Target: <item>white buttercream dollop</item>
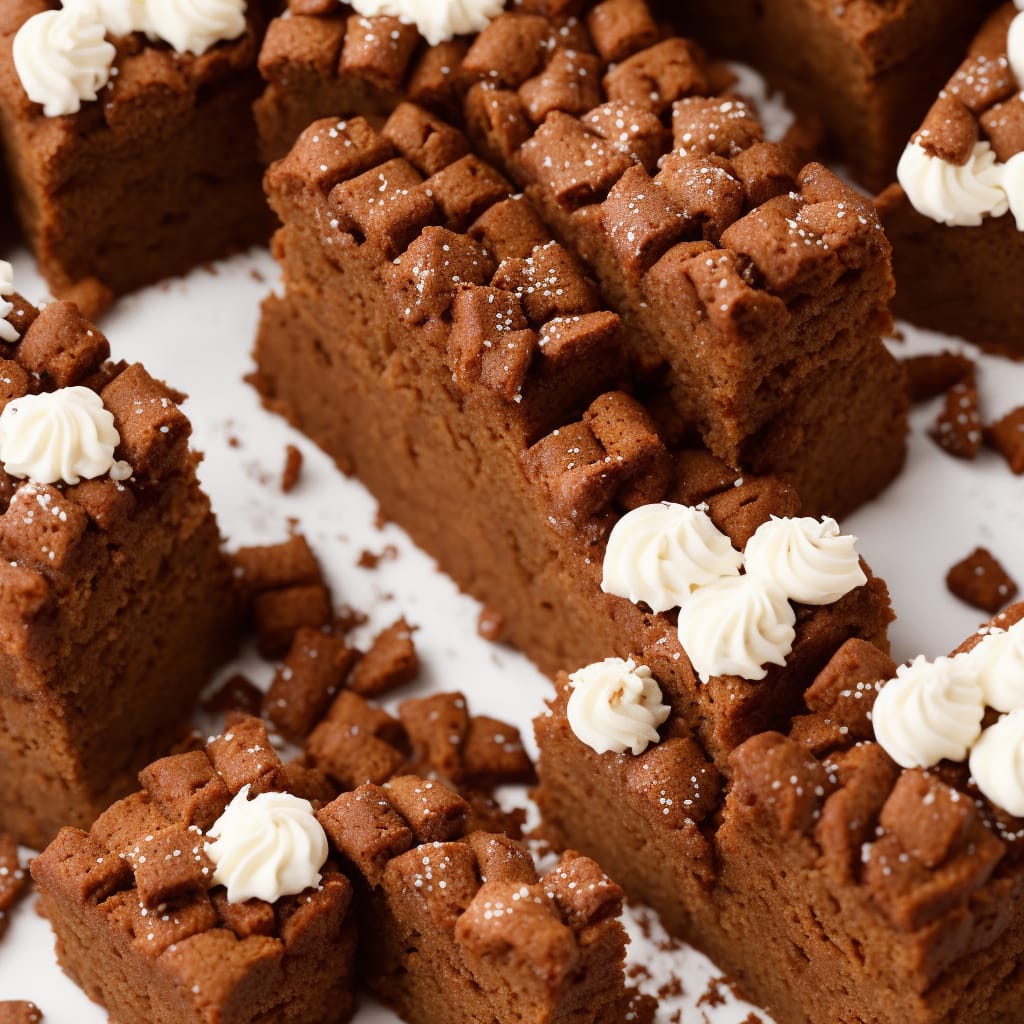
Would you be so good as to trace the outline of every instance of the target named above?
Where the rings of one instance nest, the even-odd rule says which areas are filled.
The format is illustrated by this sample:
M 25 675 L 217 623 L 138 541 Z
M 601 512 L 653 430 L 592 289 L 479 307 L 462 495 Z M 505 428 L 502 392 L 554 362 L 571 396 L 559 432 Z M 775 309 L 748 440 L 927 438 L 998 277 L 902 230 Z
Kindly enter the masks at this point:
M 14 305 L 5 298 L 14 292 L 13 273 L 13 267 L 8 261 L 0 260 L 0 341 L 11 343 L 18 341 L 19 335 L 15 328 L 6 319 L 14 309 Z
M 970 652 L 962 656 L 982 688 L 987 705 L 1000 712 L 1011 712 L 1024 707 L 1024 620 L 1013 625 L 1006 631 L 993 632 L 983 638 Z
M 1017 230 L 1024 231 L 1024 152 L 1013 155 L 1003 166 L 1003 186 L 1008 202 L 1010 211 L 1015 218 Z M 1019 95 L 1011 102 L 1024 103 L 1024 96 Z
M 6 472 L 17 478 L 27 478 L 37 483 L 48 484 L 62 481 L 71 485 L 109 473 L 123 480 L 125 464 L 115 461 L 114 453 L 120 439 L 111 413 L 105 408 L 99 395 L 86 387 L 76 386 L 36 395 L 28 395 L 11 401 L 0 415 L 0 459 Z
M 810 517 L 782 518 L 773 516 L 759 528 L 747 544 L 744 557 L 747 574 L 769 580 L 781 588 L 790 600 L 811 605 L 831 604 L 868 581 L 856 551 L 857 537 L 842 534 L 835 520 L 827 517 L 820 521 Z
M 695 589 L 726 576 L 737 576 L 744 557 L 733 548 L 728 537 L 721 533 L 704 510 L 668 502 L 641 506 L 629 512 L 617 522 L 610 534 L 604 558 L 602 588 L 605 592 L 648 604 L 655 613 L 684 605 Z
M 573 688 L 567 707 L 567 717 L 573 731 L 580 740 L 598 753 L 621 753 L 628 749 L 635 755 L 641 754 L 649 744 L 659 742 L 657 729 L 668 717 L 671 708 L 662 703 L 662 693 L 649 668 L 635 663 L 632 659 L 608 658 L 574 672 L 569 678 Z
M 171 45 L 176 52 L 200 55 L 219 42 L 235 39 L 244 34 L 247 27 L 245 15 L 247 0 L 148 0 L 148 23 L 145 30 Z
M 287 793 L 267 792 L 248 800 L 249 788 L 246 784 L 232 800 L 207 834 L 216 841 L 206 844 L 205 851 L 215 865 L 214 883 L 226 886 L 229 904 L 239 903 L 254 898 L 273 903 L 284 896 L 298 894 L 321 883 L 320 871 L 327 859 L 329 851 L 327 837 L 309 801 Z
M 983 732 L 971 751 L 969 762 L 970 771 L 979 789 L 992 803 L 1015 816 L 1024 818 L 1024 709 L 1018 709 L 1004 716 Z
M 116 53 L 114 46 L 105 40 L 105 27 L 89 5 L 77 4 L 56 11 L 44 11 L 29 18 L 16 33 L 13 45 L 13 60 L 19 79 L 30 100 L 42 105 L 45 116 L 53 117 L 77 113 L 84 101 L 93 101 L 109 80 Z
M 932 662 L 919 655 L 908 665 L 900 666 L 894 679 L 883 685 L 874 705 L 872 717 L 876 738 L 885 751 L 903 768 L 930 768 L 944 759 L 962 761 L 980 733 L 985 709 L 985 695 L 966 658 L 941 657 Z
M 397 18 L 404 23 L 414 25 L 429 45 L 433 45 L 450 40 L 456 36 L 480 32 L 504 10 L 505 0 L 350 0 L 351 5 L 357 13 L 367 17 L 388 16 Z
M 998 163 L 994 152 L 988 142 L 981 141 L 976 144 L 969 160 L 963 165 L 954 164 L 931 155 L 915 141 L 908 144 L 899 162 L 897 176 L 910 202 L 918 212 L 938 222 L 951 226 L 979 226 L 986 216 L 1002 216 L 1010 206 L 1003 186 L 1004 165 Z
M 701 681 L 706 683 L 711 676 L 735 675 L 748 680 L 761 680 L 767 675 L 767 664 L 784 666 L 795 641 L 795 612 L 781 589 L 769 581 L 747 575 L 720 580 L 698 589 L 680 611 L 678 626 L 679 639 Z

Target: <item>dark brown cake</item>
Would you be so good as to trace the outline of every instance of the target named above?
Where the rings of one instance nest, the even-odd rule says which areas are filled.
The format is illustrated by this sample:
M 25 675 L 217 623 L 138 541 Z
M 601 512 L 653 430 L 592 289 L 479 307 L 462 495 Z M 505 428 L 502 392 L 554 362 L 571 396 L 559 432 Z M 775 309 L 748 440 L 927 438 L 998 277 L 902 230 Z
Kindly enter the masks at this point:
M 878 197 L 877 205 L 893 247 L 898 286 L 894 304 L 896 314 L 924 327 L 961 336 L 994 352 L 1019 357 L 1024 353 L 1024 300 L 1016 283 L 1024 260 L 1024 237 L 1011 210 L 977 217 L 975 224 L 941 222 L 915 209 L 902 185 L 894 183 Z M 988 143 L 1001 165 L 1024 151 L 1024 123 L 1020 120 L 1019 83 L 1007 63 L 1007 32 L 1018 8 L 1007 2 L 988 19 L 911 142 L 921 144 L 931 156 L 949 163 L 951 172 L 973 160 L 977 143 Z M 952 186 L 947 200 L 955 205 L 958 190 L 970 191 L 970 181 Z
M 48 117 L 28 98 L 13 65 L 12 48 L 15 35 L 32 15 L 60 7 L 56 0 L 5 0 L 0 11 L 0 128 L 18 216 L 53 294 L 77 300 L 87 315 L 97 315 L 114 297 L 268 238 L 270 221 L 259 188 L 260 167 L 250 108 L 260 88 L 255 62 L 271 2 L 250 1 L 248 31 L 239 40 L 218 44 L 201 55 L 181 54 L 138 33 L 116 40 L 117 54 L 111 85 L 73 115 Z
M 106 338 L 69 303 L 56 302 L 39 311 L 17 295 L 10 296 L 14 310 L 3 324 L 16 326 L 19 341 L 2 344 L 3 408 L 20 396 L 82 385 L 99 395 L 120 437 L 115 454 L 122 461 L 119 481 L 108 477 L 42 485 L 0 473 L 0 778 L 0 829 L 39 849 L 63 824 L 86 824 L 132 785 L 139 768 L 170 747 L 209 676 L 237 647 L 238 615 L 229 564 L 221 549 L 217 525 L 194 474 L 198 458 L 188 447 L 190 424 L 177 405 L 182 397 L 149 376 L 141 366 L 110 362 Z
M 578 739 L 566 718 L 567 681 L 536 728 L 541 749 L 539 802 L 556 840 L 597 856 L 631 896 L 656 908 L 669 930 L 707 952 L 748 997 L 765 1006 L 779 1024 L 833 1024 L 837 1021 L 871 1021 L 877 1024 L 966 1024 L 1017 1020 L 1024 984 L 1018 967 L 1024 948 L 1021 914 L 1020 820 L 994 807 L 972 784 L 967 764 L 944 761 L 931 770 L 901 770 L 874 740 L 871 711 L 880 683 L 894 676 L 896 666 L 877 649 L 853 639 L 840 648 L 804 694 L 804 708 L 784 730 L 753 736 L 735 750 L 720 773 L 686 729 L 687 711 L 675 709 L 661 730 L 661 740 L 638 755 L 595 752 Z M 1024 605 L 1017 605 L 992 623 L 1004 628 L 1024 616 Z
M 829 0 L 688 0 L 684 5 L 662 0 L 662 11 L 718 53 L 750 62 L 783 90 L 794 109 L 820 116 L 840 158 L 863 184 L 876 191 L 890 182 L 907 136 L 963 53 L 964 42 L 998 0 L 856 0 L 840 4 Z

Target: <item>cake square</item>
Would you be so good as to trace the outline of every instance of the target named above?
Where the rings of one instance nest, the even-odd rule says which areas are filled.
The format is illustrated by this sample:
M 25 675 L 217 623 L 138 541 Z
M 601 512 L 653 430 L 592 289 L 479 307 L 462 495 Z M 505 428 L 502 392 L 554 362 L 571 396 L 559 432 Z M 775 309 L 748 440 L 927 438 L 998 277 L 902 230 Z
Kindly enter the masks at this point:
M 0 298 L 3 334 L 3 424 L 0 428 L 3 506 L 0 522 L 0 782 L 6 795 L 0 807 L 0 827 L 30 846 L 41 847 L 63 824 L 85 824 L 130 787 L 139 768 L 173 744 L 201 688 L 237 645 L 239 614 L 232 574 L 209 503 L 195 476 L 198 457 L 188 448 L 189 422 L 178 406 L 183 397 L 150 376 L 142 366 L 110 362 L 107 338 L 69 303 L 55 302 L 40 311 L 14 292 Z
M 54 0 L 10 0 L 0 13 L 0 131 L 18 219 L 51 289 L 58 297 L 75 299 L 87 315 L 98 315 L 113 298 L 266 239 L 270 223 L 259 189 L 260 171 L 250 107 L 258 92 L 257 54 L 270 4 L 262 0 L 222 4 L 217 18 L 203 24 L 185 9 L 160 8 L 158 22 L 136 21 L 150 9 L 145 5 L 69 10 Z

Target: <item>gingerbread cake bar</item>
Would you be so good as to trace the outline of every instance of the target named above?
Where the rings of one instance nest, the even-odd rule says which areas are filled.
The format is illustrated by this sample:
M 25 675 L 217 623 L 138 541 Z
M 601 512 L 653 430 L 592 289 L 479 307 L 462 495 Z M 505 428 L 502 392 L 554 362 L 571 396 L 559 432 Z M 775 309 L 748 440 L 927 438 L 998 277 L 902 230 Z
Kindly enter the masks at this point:
M 500 262 L 512 258 L 510 286 L 532 291 L 562 271 L 554 256 L 508 249 L 503 240 L 502 208 L 488 210 L 509 188 L 493 167 L 524 188 L 542 222 L 530 227 L 536 245 L 558 238 L 599 280 L 600 295 L 588 287 L 562 306 L 575 313 L 605 307 L 621 315 L 630 374 L 639 386 L 667 391 L 686 427 L 698 429 L 713 452 L 743 470 L 782 474 L 797 486 L 808 508 L 840 514 L 881 490 L 902 465 L 905 412 L 900 373 L 879 339 L 890 324 L 887 306 L 892 287 L 887 245 L 871 206 L 817 164 L 802 169 L 790 149 L 767 143 L 754 111 L 726 91 L 732 78 L 687 39 L 660 35 L 644 2 L 605 3 L 588 8 L 585 20 L 558 14 L 553 3 L 499 15 L 472 40 L 457 72 L 465 96 L 463 117 L 439 116 L 409 102 L 400 105 L 386 123 L 387 155 L 400 157 L 408 171 L 394 187 L 417 185 L 476 191 L 469 208 L 424 204 L 404 214 L 464 231 L 467 218 L 480 217 L 470 231 Z M 311 77 L 287 75 L 287 89 L 294 103 L 313 113 Z M 834 450 L 847 454 L 847 473 L 832 473 Z M 395 67 L 395 81 L 404 81 L 405 65 L 385 46 Z M 297 32 L 295 15 L 279 23 L 284 34 Z M 373 28 L 374 39 L 387 38 L 383 23 Z M 472 146 L 458 133 L 457 123 L 465 123 Z M 409 239 L 394 239 L 395 254 Z
M 689 0 L 684 4 L 661 0 L 660 13 L 700 39 L 717 54 L 747 61 L 785 92 L 787 101 L 795 110 L 819 116 L 836 149 L 836 155 L 864 185 L 876 191 L 890 182 L 907 136 L 961 56 L 964 42 L 998 0 L 907 0 L 837 3 L 827 0 Z M 630 0 L 619 0 L 619 6 L 627 6 Z
M 1024 353 L 1024 302 L 1016 285 L 1024 259 L 1024 240 L 1019 227 L 1024 221 L 1024 187 L 1021 183 L 1024 146 L 1024 106 L 1020 99 L 1024 81 L 1024 54 L 1021 50 L 1021 16 L 1013 3 L 1005 3 L 989 18 L 906 149 L 899 168 L 899 180 L 880 195 L 876 203 L 892 243 L 899 284 L 894 307 L 897 314 L 921 326 L 962 336 L 996 352 L 1018 356 Z
M 516 1021 L 543 1022 L 648 1020 L 651 1006 L 625 986 L 623 967 L 626 936 L 619 919 L 622 895 L 591 860 L 569 853 L 541 879 L 526 849 L 505 835 L 477 830 L 471 804 L 439 781 L 401 773 L 406 756 L 381 772 L 379 758 L 344 755 L 356 777 L 365 766 L 378 783 L 364 781 L 342 795 L 310 762 L 281 763 L 259 718 L 236 714 L 206 746 L 159 760 L 140 773 L 141 791 L 116 803 L 85 832 L 67 827 L 34 863 L 33 875 L 58 938 L 58 955 L 65 970 L 119 1022 L 288 1020 L 300 1024 L 349 1020 L 354 1008 L 356 933 L 361 930 L 363 960 L 359 974 L 409 1022 Z M 360 723 L 369 715 L 389 716 L 364 702 Z
M 559 841 L 597 856 L 631 896 L 654 905 L 670 930 L 708 952 L 747 995 L 766 1007 L 779 1023 L 854 1021 L 962 1024 L 1017 1020 L 1023 988 L 1018 966 L 1022 955 L 1020 843 L 1021 811 L 1012 742 L 978 740 L 986 698 L 975 695 L 959 661 L 897 667 L 876 648 L 853 639 L 840 648 L 805 693 L 803 711 L 783 730 L 755 735 L 732 752 L 726 772 L 719 772 L 686 728 L 686 711 L 665 695 L 672 709 L 652 745 L 599 753 L 584 741 L 573 705 L 583 681 L 565 679 L 549 715 L 538 719 L 540 799 L 546 822 Z M 958 651 L 962 654 L 993 635 L 1010 647 L 1009 660 L 989 679 L 1017 696 L 1008 704 L 989 694 L 1001 710 L 1020 706 L 1024 666 L 1008 628 L 1024 617 L 1024 604 L 999 615 Z M 990 732 L 1020 730 L 1019 712 L 999 719 L 990 710 L 983 719 Z M 892 700 L 882 719 L 882 698 L 892 686 Z M 902 703 L 908 685 L 917 701 Z M 984 744 L 987 764 L 974 757 Z M 965 751 L 976 742 L 968 767 Z
M 626 509 L 665 499 L 692 505 L 706 500 L 741 548 L 763 517 L 795 514 L 800 503 L 790 487 L 768 478 L 743 477 L 691 442 L 668 401 L 648 403 L 611 387 L 626 379 L 616 316 L 597 307 L 570 254 L 547 236 L 526 200 L 507 197 L 509 185 L 470 154 L 423 180 L 410 162 L 392 156 L 392 125 L 379 135 L 363 119 L 317 123 L 267 176 L 270 196 L 285 225 L 274 242 L 285 272 L 285 293 L 267 298 L 257 349 L 257 384 L 269 405 L 285 414 L 376 493 L 383 514 L 403 525 L 463 587 L 506 618 L 509 638 L 549 672 L 616 653 L 624 656 L 660 641 L 661 666 L 716 757 L 785 716 L 832 652 L 850 635 L 883 642 L 890 614 L 885 584 L 873 579 L 827 609 L 804 609 L 797 644 L 786 668 L 774 668 L 771 687 L 732 678 L 698 684 L 668 619 L 601 592 L 601 564 L 607 533 Z M 429 135 L 433 147 L 462 137 L 450 130 Z M 442 211 L 451 228 L 423 225 Z
M 6 0 L 0 11 L 0 134 L 12 185 L 17 216 L 51 290 L 61 298 L 74 298 L 88 315 L 97 315 L 114 297 L 267 239 L 271 224 L 258 186 L 261 172 L 251 107 L 261 88 L 256 62 L 268 14 L 276 5 L 268 0 L 239 0 L 222 4 L 206 22 L 181 5 L 116 5 L 67 5 L 81 10 L 62 9 L 57 0 Z M 158 21 L 146 21 L 151 6 Z
M 63 824 L 86 824 L 133 785 L 137 770 L 172 745 L 201 688 L 237 645 L 238 612 L 230 569 L 209 504 L 196 479 L 197 456 L 189 448 L 190 424 L 178 405 L 182 397 L 149 375 L 142 366 L 110 362 L 108 340 L 68 302 L 54 302 L 40 311 L 14 292 L 0 296 L 0 378 L 2 382 L 0 429 L 0 759 L 0 829 L 39 849 Z

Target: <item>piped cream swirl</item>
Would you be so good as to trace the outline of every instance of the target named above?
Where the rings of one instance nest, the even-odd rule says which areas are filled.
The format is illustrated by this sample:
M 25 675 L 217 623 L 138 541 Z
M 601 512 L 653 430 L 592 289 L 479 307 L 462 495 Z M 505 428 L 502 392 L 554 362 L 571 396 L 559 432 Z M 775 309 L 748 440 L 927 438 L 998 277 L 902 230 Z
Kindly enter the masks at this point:
M 573 688 L 567 707 L 567 717 L 572 730 L 579 739 L 598 753 L 631 751 L 635 755 L 641 754 L 649 744 L 659 742 L 658 728 L 668 717 L 671 708 L 662 703 L 662 693 L 649 668 L 635 663 L 632 659 L 608 658 L 574 672 L 568 677 Z
M 1002 713 L 1024 708 L 1024 621 L 1013 624 L 1008 630 L 991 633 L 985 637 L 967 654 L 962 656 L 976 677 L 984 693 L 987 705 Z
M 1024 709 L 1018 709 L 1004 716 L 983 732 L 971 751 L 969 762 L 970 771 L 979 789 L 994 804 L 1016 817 L 1024 817 Z
M 856 551 L 857 537 L 842 535 L 835 519 L 781 518 L 773 516 L 758 529 L 745 548 L 745 565 L 747 574 L 769 580 L 781 588 L 790 600 L 809 605 L 830 605 L 867 581 Z
M 29 395 L 10 401 L 0 416 L 0 459 L 6 472 L 17 478 L 27 478 L 37 483 L 48 484 L 62 481 L 71 485 L 109 473 L 122 480 L 130 473 L 130 467 L 115 460 L 114 454 L 120 439 L 111 413 L 105 408 L 99 395 L 86 387 L 76 386 L 36 395 Z
M 760 680 L 766 676 L 768 663 L 783 666 L 795 640 L 795 613 L 784 592 L 770 581 L 747 575 L 723 579 L 698 589 L 680 611 L 678 626 L 679 639 L 701 681 L 706 683 L 711 676 L 736 675 L 747 680 Z
M 215 842 L 206 844 L 205 851 L 215 865 L 214 883 L 226 886 L 228 902 L 234 904 L 255 898 L 273 903 L 284 896 L 297 894 L 320 884 L 320 871 L 327 859 L 329 851 L 327 839 L 309 801 L 282 792 L 266 792 L 248 800 L 249 788 L 247 784 L 240 790 L 207 833 Z
M 641 506 L 629 512 L 617 522 L 610 534 L 603 564 L 602 588 L 605 592 L 648 604 L 655 613 L 684 605 L 697 588 L 715 582 L 724 576 L 737 576 L 744 557 L 733 548 L 728 537 L 721 533 L 704 511 L 679 504 L 665 502 Z
M 146 31 L 150 28 L 149 11 L 159 0 L 64 0 L 64 7 L 80 6 L 90 8 L 94 13 L 95 19 L 102 24 L 109 35 L 123 36 L 139 31 Z
M 170 44 L 176 52 L 200 55 L 219 42 L 235 39 L 246 32 L 246 0 L 149 0 L 146 31 Z
M 361 15 L 371 17 L 380 15 L 395 17 L 405 23 L 414 25 L 430 45 L 450 40 L 456 36 L 480 32 L 504 10 L 504 0 L 350 0 L 352 7 Z
M 5 298 L 14 293 L 13 272 L 13 266 L 7 261 L 0 260 L 0 341 L 11 343 L 18 341 L 20 336 L 12 324 L 5 319 L 10 315 L 14 308 L 13 304 Z
M 104 25 L 88 5 L 76 4 L 57 11 L 44 11 L 29 18 L 16 33 L 13 45 L 13 58 L 16 71 L 29 100 L 42 105 L 45 116 L 53 117 L 77 113 L 84 101 L 93 101 L 109 80 L 116 53 L 114 46 L 106 41 Z
M 915 141 L 908 144 L 899 162 L 897 176 L 910 202 L 919 213 L 936 221 L 951 226 L 979 226 L 986 216 L 1002 216 L 1010 206 L 1003 187 L 1004 167 L 998 162 L 989 142 L 977 142 L 967 164 L 957 165 L 930 154 Z
M 929 768 L 946 759 L 962 762 L 980 733 L 985 707 L 985 695 L 966 658 L 942 657 L 931 663 L 922 655 L 908 665 L 900 666 L 895 678 L 882 687 L 874 705 L 872 717 L 876 738 L 885 751 L 903 768 Z

